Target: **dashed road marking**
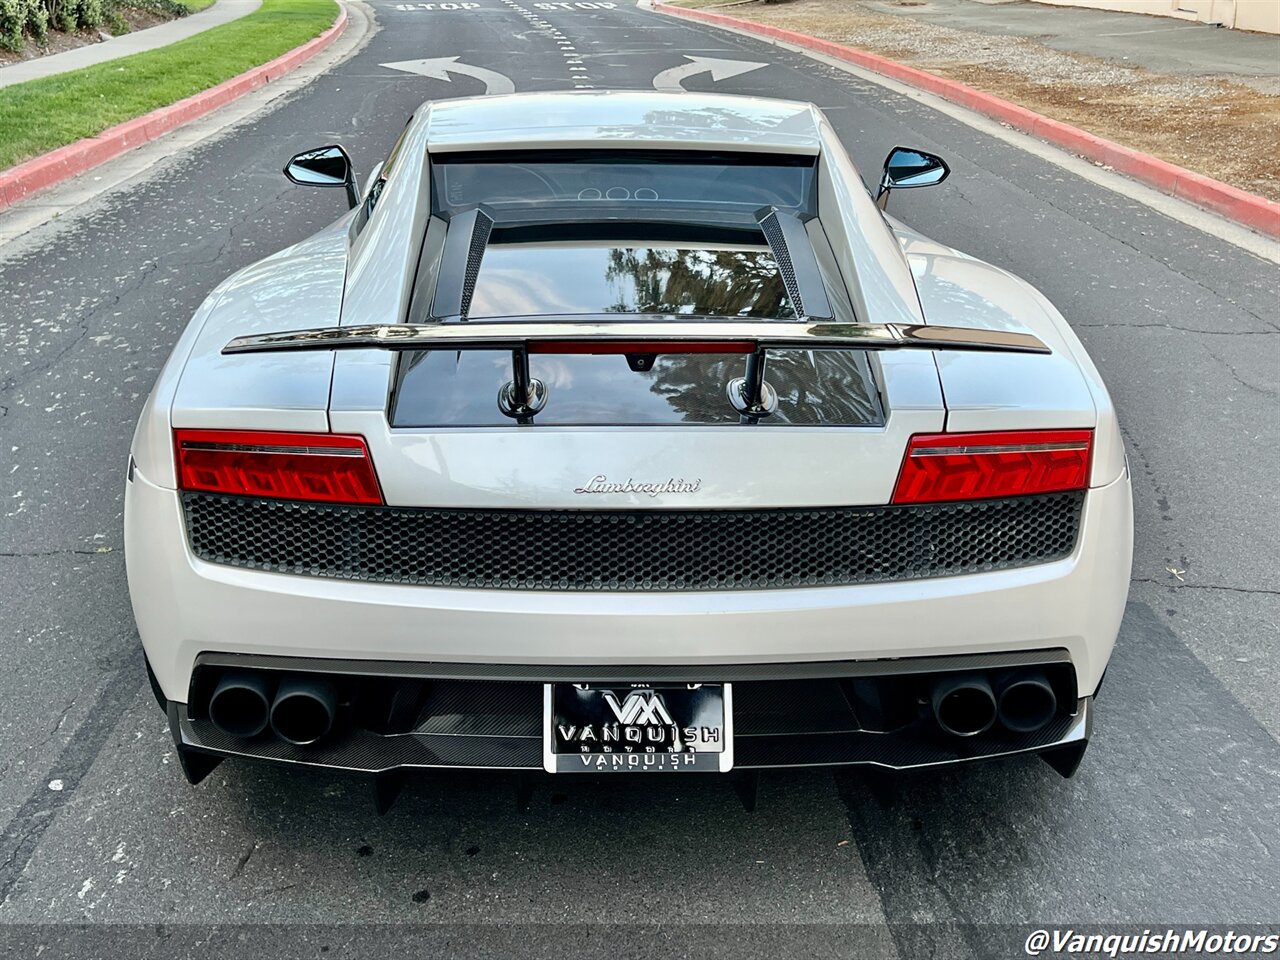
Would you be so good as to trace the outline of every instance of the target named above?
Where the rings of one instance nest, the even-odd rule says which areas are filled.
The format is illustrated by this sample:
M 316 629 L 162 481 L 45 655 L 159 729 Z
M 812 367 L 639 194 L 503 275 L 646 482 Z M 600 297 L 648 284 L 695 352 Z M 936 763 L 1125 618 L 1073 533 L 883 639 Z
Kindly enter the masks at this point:
M 489 7 L 474 0 L 434 0 L 434 2 L 400 3 L 393 8 L 401 12 L 467 12 L 483 9 L 494 10 L 498 7 Z M 585 12 L 616 9 L 618 4 L 609 0 L 577 0 L 577 2 L 544 2 L 532 4 L 534 10 L 542 12 Z M 524 18 L 541 26 L 550 26 L 534 12 L 520 7 L 518 10 Z M 509 4 L 505 4 L 513 9 L 517 9 Z
M 588 69 L 584 64 L 581 54 L 577 52 L 575 47 L 557 27 L 533 11 L 574 12 L 615 9 L 619 4 L 606 0 L 577 0 L 573 2 L 541 2 L 530 4 L 531 9 L 514 0 L 501 0 L 504 6 L 517 13 L 541 33 L 549 37 L 558 47 L 566 66 L 569 80 L 573 83 L 574 89 L 593 89 Z

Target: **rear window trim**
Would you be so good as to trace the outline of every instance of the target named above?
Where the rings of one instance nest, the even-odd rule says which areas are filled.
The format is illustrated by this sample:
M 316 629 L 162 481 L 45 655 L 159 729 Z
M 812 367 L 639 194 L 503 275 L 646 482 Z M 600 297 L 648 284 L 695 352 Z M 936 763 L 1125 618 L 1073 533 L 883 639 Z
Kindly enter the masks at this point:
M 432 215 L 447 220 L 466 209 L 454 210 L 443 203 L 439 195 L 436 168 L 457 165 L 497 165 L 519 163 L 554 163 L 572 165 L 587 165 L 607 163 L 637 163 L 659 165 L 776 167 L 811 170 L 807 193 L 798 212 L 806 216 L 816 216 L 818 207 L 818 154 L 796 154 L 757 152 L 742 150 L 680 150 L 641 148 L 571 149 L 461 151 L 428 154 L 428 169 Z M 503 222 L 506 217 L 497 217 L 497 222 Z
M 819 155 L 757 152 L 744 150 L 681 150 L 642 148 L 591 148 L 587 149 L 488 150 L 433 153 L 430 161 L 435 165 L 529 162 L 562 163 L 639 162 L 683 164 L 802 167 L 816 169 Z

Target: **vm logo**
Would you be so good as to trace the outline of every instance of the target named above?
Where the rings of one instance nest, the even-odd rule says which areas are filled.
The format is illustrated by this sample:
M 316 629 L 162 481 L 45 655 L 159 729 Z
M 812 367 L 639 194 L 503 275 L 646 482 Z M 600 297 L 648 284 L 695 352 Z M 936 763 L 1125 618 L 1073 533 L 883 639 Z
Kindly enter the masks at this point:
M 657 693 L 636 691 L 628 694 L 624 701 L 620 704 L 616 695 L 611 690 L 604 693 L 605 699 L 618 721 L 624 725 L 675 725 L 662 699 Z

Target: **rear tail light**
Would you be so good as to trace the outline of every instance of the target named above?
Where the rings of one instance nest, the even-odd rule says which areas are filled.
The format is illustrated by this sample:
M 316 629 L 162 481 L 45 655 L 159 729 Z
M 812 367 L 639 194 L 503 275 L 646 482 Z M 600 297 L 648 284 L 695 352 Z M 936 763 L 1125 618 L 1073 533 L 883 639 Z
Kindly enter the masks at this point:
M 1008 497 L 1083 489 L 1088 486 L 1093 430 L 1050 430 L 920 435 L 912 436 L 893 497 L 893 502 L 903 504 Z
M 174 432 L 179 489 L 299 501 L 357 504 L 380 504 L 384 503 L 364 438 L 346 435 L 179 429 Z

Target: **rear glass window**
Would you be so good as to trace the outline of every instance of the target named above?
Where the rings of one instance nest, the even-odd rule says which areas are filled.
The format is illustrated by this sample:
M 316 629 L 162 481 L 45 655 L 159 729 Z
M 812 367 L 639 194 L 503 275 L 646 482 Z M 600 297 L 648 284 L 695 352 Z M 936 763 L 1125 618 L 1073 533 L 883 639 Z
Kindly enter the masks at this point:
M 622 355 L 532 355 L 529 372 L 547 387 L 547 403 L 535 422 L 543 426 L 741 426 L 741 418 L 726 398 L 729 381 L 744 375 L 745 358 L 739 355 L 697 354 L 661 354 L 645 369 L 634 369 Z M 495 398 L 512 376 L 511 352 L 434 350 L 402 353 L 390 417 L 392 427 L 509 427 L 515 422 L 501 413 Z M 768 350 L 765 378 L 778 394 L 778 410 L 750 429 L 796 426 L 880 426 L 885 422 L 866 352 L 837 350 Z
M 445 154 L 432 158 L 436 213 L 447 216 L 482 204 L 500 220 L 539 219 L 547 215 L 563 216 L 569 209 L 588 219 L 616 217 L 633 218 L 684 211 L 703 214 L 712 211 L 745 214 L 766 206 L 794 212 L 813 212 L 814 158 L 736 153 L 677 153 L 657 151 L 625 150 L 621 151 L 550 151 L 519 155 Z
M 472 318 L 488 318 L 591 314 L 675 314 L 796 320 L 773 257 L 767 250 L 745 248 L 695 249 L 582 242 L 568 245 L 492 244 L 484 252 L 468 314 Z

